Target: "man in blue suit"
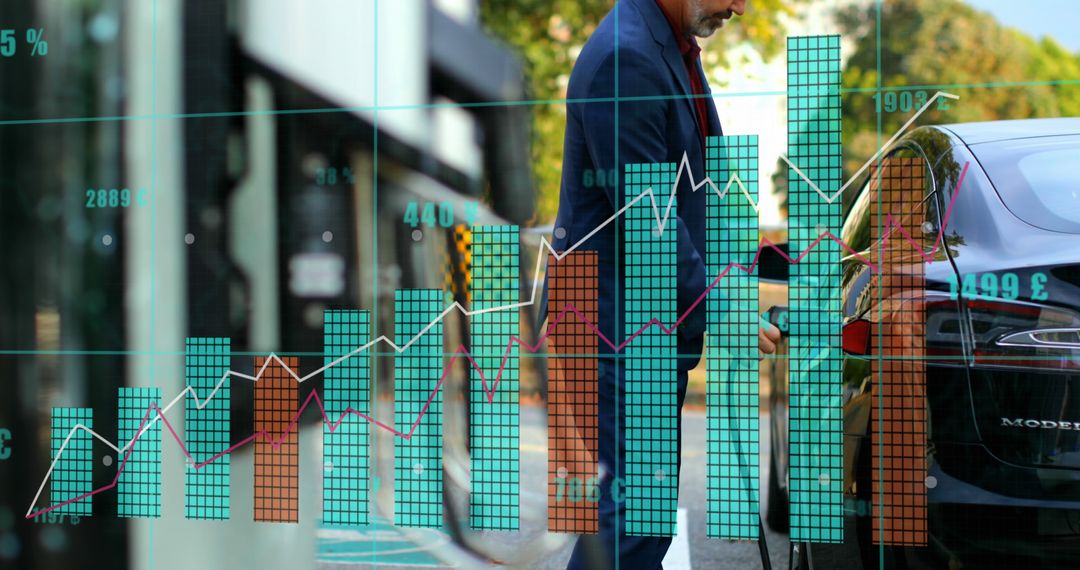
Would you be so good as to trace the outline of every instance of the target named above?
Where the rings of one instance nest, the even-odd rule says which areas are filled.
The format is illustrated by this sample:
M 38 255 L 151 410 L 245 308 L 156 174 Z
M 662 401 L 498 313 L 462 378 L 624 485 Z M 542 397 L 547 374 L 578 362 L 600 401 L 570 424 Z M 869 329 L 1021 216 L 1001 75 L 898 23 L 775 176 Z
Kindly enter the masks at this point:
M 693 192 L 690 179 L 703 177 L 705 137 L 723 134 L 693 36 L 708 37 L 732 16 L 744 13 L 746 0 L 619 0 L 585 45 L 575 65 L 568 87 L 567 120 L 560 201 L 552 246 L 561 252 L 577 244 L 598 227 L 604 226 L 576 248 L 598 252 L 599 329 L 617 345 L 625 337 L 621 312 L 626 305 L 623 281 L 622 220 L 606 223 L 627 201 L 622 186 L 624 165 L 634 163 L 680 163 L 686 155 L 693 176 L 682 176 L 676 198 L 677 266 L 677 309 L 681 316 L 702 296 L 712 278 L 704 265 L 706 187 Z M 576 569 L 612 567 L 617 556 L 620 570 L 659 568 L 672 539 L 625 535 L 625 503 L 618 499 L 624 489 L 611 490 L 614 472 L 626 473 L 624 428 L 625 370 L 612 350 L 601 343 L 599 386 L 599 458 L 606 474 L 601 483 L 599 538 L 586 536 L 579 540 L 568 567 Z M 677 329 L 679 425 L 689 370 L 697 365 L 702 351 L 705 326 L 705 303 L 701 303 L 682 320 Z M 761 352 L 772 353 L 780 332 L 773 328 L 758 335 Z M 656 188 L 656 199 L 666 206 L 670 188 Z M 546 314 L 546 288 L 540 314 Z

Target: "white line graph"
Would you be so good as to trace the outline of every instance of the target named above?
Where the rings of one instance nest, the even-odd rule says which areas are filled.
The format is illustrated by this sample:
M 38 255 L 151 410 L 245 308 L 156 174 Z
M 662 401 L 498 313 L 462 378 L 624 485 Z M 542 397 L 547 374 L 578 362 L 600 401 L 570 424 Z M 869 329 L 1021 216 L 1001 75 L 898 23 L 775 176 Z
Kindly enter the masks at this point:
M 270 353 L 255 376 L 231 370 L 226 372 L 205 399 L 200 400 L 192 387 L 188 386 L 179 393 L 137 432 L 130 441 L 121 446 L 111 442 L 93 430 L 81 424 L 74 425 L 68 433 L 51 463 L 25 515 L 30 517 L 57 464 L 65 451 L 70 440 L 80 430 L 85 431 L 117 453 L 124 453 L 148 429 L 187 395 L 194 399 L 196 408 L 201 410 L 215 397 L 227 378 L 231 376 L 255 382 L 259 380 L 271 362 L 277 362 L 297 383 L 302 383 L 381 342 L 401 354 L 455 309 L 465 316 L 470 316 L 506 310 L 514 310 L 534 305 L 541 282 L 539 278 L 545 258 L 544 249 L 558 261 L 579 248 L 594 235 L 616 220 L 633 205 L 647 197 L 651 202 L 658 231 L 661 235 L 665 230 L 680 182 L 684 174 L 690 177 L 691 191 L 695 192 L 707 185 L 722 199 L 726 197 L 733 184 L 738 186 L 740 192 L 758 213 L 759 207 L 739 177 L 734 173 L 722 189 L 708 175 L 695 182 L 687 155 L 684 151 L 662 215 L 652 186 L 645 190 L 560 254 L 551 245 L 545 237 L 541 237 L 533 279 L 534 286 L 529 300 L 485 309 L 468 310 L 456 302 L 452 303 L 431 322 L 400 346 L 387 336 L 382 335 L 303 376 L 284 364 L 275 353 Z M 846 189 L 923 113 L 940 97 L 959 99 L 957 95 L 938 91 L 876 152 L 872 155 L 846 183 L 830 197 L 783 155 L 780 157 L 830 204 Z
M 781 159 L 812 187 L 827 203 L 832 204 L 854 181 L 858 180 L 862 174 L 882 153 L 886 151 L 907 128 L 939 98 L 946 98 L 958 100 L 959 96 L 946 92 L 938 91 L 912 115 L 904 125 L 887 141 L 831 196 L 824 191 L 790 160 L 786 154 L 781 154 Z

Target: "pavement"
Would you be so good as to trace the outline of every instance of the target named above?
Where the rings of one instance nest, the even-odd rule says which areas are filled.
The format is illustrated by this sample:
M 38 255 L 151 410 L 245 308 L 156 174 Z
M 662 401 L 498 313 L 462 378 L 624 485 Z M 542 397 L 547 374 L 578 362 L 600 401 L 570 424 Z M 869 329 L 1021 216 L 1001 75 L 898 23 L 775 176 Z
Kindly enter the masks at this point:
M 372 527 L 354 529 L 322 528 L 318 535 L 319 568 L 358 568 L 403 569 L 420 567 L 435 568 L 525 568 L 543 570 L 560 570 L 565 568 L 574 544 L 574 536 L 548 533 L 546 527 L 547 426 L 544 406 L 522 404 L 521 409 L 521 529 L 516 532 L 482 532 L 470 534 L 470 541 L 499 564 L 487 563 L 465 556 L 453 544 L 447 531 L 434 529 L 397 529 L 382 519 Z M 664 562 L 665 570 L 705 569 L 712 570 L 748 570 L 762 567 L 757 542 L 737 542 L 706 537 L 706 419 L 704 409 L 686 409 L 683 415 L 683 452 L 677 534 Z M 765 529 L 772 567 L 786 569 L 788 562 L 788 536 Z M 766 499 L 768 468 L 768 416 L 763 412 L 761 420 L 761 494 L 763 507 Z
M 683 416 L 683 452 L 679 502 L 680 515 L 678 527 L 680 535 L 675 538 L 663 565 L 665 570 L 706 569 L 711 570 L 744 570 L 761 568 L 759 548 L 756 542 L 737 542 L 706 537 L 706 429 L 706 418 L 704 410 L 685 410 Z M 543 408 L 522 406 L 522 441 L 530 443 L 546 439 L 546 427 Z M 543 482 L 546 466 L 546 456 L 543 449 L 534 449 L 530 445 L 522 452 L 523 482 L 533 479 Z M 771 562 L 774 568 L 788 568 L 788 535 L 773 532 L 766 527 L 766 536 Z M 760 486 L 763 508 L 767 491 L 769 424 L 767 412 L 761 415 L 761 477 Z M 555 570 L 565 568 L 573 545 L 568 545 L 533 568 Z

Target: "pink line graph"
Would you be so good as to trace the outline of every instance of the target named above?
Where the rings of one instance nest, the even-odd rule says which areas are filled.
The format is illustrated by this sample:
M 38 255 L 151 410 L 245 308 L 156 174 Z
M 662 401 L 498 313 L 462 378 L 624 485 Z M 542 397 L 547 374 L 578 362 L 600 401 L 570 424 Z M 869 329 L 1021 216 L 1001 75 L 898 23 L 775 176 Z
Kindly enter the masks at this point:
M 616 353 L 652 326 L 658 326 L 666 335 L 675 332 L 678 326 L 707 296 L 710 291 L 735 267 L 748 273 L 753 272 L 764 249 L 770 246 L 792 264 L 798 263 L 827 236 L 843 248 L 853 254 L 873 271 L 879 270 L 872 263 L 830 232 L 825 232 L 794 259 L 767 239 L 763 239 L 750 267 L 731 262 L 671 326 L 665 326 L 655 317 L 617 345 L 609 339 L 573 305 L 569 303 L 563 307 L 534 345 L 530 345 L 518 337 L 510 337 L 494 381 L 489 389 L 485 375 L 464 345 L 460 345 L 450 358 L 431 394 L 407 433 L 352 408 L 347 408 L 336 421 L 332 422 L 326 413 L 323 404 L 316 391 L 312 391 L 294 415 L 288 426 L 279 438 L 270 440 L 271 447 L 278 448 L 292 430 L 312 400 L 317 403 L 324 422 L 331 432 L 335 432 L 348 414 L 352 414 L 407 440 L 411 437 L 452 369 L 458 356 L 464 356 L 479 375 L 488 403 L 492 402 L 514 342 L 532 353 L 538 352 L 547 338 L 568 313 L 572 313 Z M 151 412 L 155 411 L 194 469 L 198 469 L 259 438 L 268 438 L 272 435 L 262 431 L 256 432 L 204 461 L 196 463 L 182 440 L 156 404 L 151 403 L 132 441 L 118 466 L 116 475 L 111 483 L 60 503 L 28 514 L 25 518 L 30 519 L 91 496 L 115 488 L 138 439 L 144 433 L 143 428 L 149 420 Z M 939 249 L 960 188 L 965 178 L 969 163 L 965 162 L 937 235 L 935 245 L 927 255 L 922 252 L 922 246 L 904 230 L 891 214 L 887 214 L 886 225 L 892 227 L 882 238 L 880 248 L 883 252 L 893 228 L 900 230 L 902 237 L 929 263 L 933 255 Z

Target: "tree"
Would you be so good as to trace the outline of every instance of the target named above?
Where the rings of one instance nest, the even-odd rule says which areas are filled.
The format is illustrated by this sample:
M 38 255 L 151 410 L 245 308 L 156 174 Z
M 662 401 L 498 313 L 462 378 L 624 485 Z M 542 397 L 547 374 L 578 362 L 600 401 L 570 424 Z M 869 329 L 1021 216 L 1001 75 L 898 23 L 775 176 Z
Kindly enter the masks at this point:
M 913 104 L 931 97 L 938 89 L 960 95 L 959 101 L 949 101 L 946 109 L 932 108 L 918 120 L 918 125 L 1070 115 L 1080 115 L 1080 83 L 1052 85 L 1045 81 L 1080 80 L 1080 54 L 1071 54 L 1050 38 L 1038 41 L 1014 29 L 1004 27 L 991 16 L 956 0 L 886 0 L 882 6 L 880 40 L 878 44 L 875 6 L 853 6 L 837 14 L 842 33 L 855 39 L 855 48 L 843 71 L 844 96 L 842 106 L 845 177 L 849 176 L 912 115 L 918 104 L 887 106 L 883 97 L 874 99 L 878 78 L 878 56 L 882 88 L 909 88 L 896 92 L 897 99 L 907 91 Z M 880 136 L 877 125 L 878 111 L 882 112 Z
M 989 14 L 977 10 L 958 0 L 887 0 L 882 4 L 880 46 L 877 37 L 875 4 L 852 5 L 836 14 L 843 34 L 854 39 L 855 49 L 845 65 L 842 78 L 843 162 L 845 180 L 853 174 L 913 113 L 919 106 L 939 89 L 959 95 L 962 99 L 928 109 L 917 124 L 940 124 L 1007 119 L 1066 116 L 1080 116 L 1080 54 L 1072 54 L 1049 37 L 1038 40 L 1001 24 Z M 773 179 L 785 182 L 775 187 L 782 205 L 787 203 L 786 186 L 786 165 L 780 162 Z M 875 99 L 880 56 L 882 96 Z M 844 197 L 845 211 L 854 195 L 848 191 Z M 889 105 L 885 94 L 890 92 L 893 105 Z M 876 123 L 881 112 L 880 134 Z
M 563 147 L 566 86 L 577 54 L 601 20 L 614 4 L 614 0 L 480 0 L 480 20 L 485 29 L 517 50 L 523 60 L 531 91 L 530 97 L 538 102 L 533 108 L 533 172 L 538 192 L 536 222 L 547 222 L 553 219 L 557 209 Z M 779 19 L 794 12 L 793 5 L 806 0 L 755 0 L 745 16 L 741 17 L 708 40 L 702 60 L 707 74 L 724 65 L 724 58 L 714 55 L 739 42 L 748 42 L 761 52 L 764 58 L 774 57 L 783 50 L 785 34 Z

